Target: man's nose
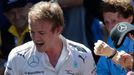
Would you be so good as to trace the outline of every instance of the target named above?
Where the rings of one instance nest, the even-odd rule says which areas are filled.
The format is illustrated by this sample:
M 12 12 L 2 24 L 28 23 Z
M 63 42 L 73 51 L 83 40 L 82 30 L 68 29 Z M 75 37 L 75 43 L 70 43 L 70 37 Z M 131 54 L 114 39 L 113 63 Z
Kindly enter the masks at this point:
M 36 33 L 32 34 L 33 41 L 34 40 L 39 40 L 40 39 L 40 35 L 37 33 Z
M 19 14 L 15 14 L 15 18 L 18 19 L 20 18 L 20 15 Z

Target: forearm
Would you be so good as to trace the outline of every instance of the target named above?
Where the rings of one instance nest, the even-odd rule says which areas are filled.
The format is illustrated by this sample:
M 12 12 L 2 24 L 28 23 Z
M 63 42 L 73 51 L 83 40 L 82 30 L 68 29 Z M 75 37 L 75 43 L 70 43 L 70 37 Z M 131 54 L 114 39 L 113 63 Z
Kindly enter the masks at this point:
M 116 63 L 121 65 L 123 67 L 128 69 L 132 69 L 133 63 L 133 56 L 123 51 L 120 51 L 120 52 L 116 50 L 115 49 L 110 47 L 109 45 L 104 42 L 100 40 L 98 41 L 96 42 L 98 43 L 95 43 L 94 51 L 96 55 L 105 56 L 106 56 L 111 59 Z
M 115 63 L 120 64 L 119 61 L 120 58 L 121 60 L 121 54 L 124 52 L 120 53 L 118 50 L 115 55 L 116 56 L 114 56 L 111 58 Z
M 118 52 L 117 50 L 117 52 L 113 58 L 112 59 L 115 63 L 120 64 L 123 68 L 127 68 L 128 70 L 132 70 L 133 64 L 133 58 L 130 54 L 126 53 L 123 51 Z

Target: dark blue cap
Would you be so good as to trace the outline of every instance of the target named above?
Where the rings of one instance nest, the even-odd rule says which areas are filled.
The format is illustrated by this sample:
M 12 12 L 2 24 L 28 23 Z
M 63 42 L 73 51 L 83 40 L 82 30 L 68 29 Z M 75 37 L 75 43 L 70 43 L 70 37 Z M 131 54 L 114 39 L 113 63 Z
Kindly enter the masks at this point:
M 13 8 L 18 8 L 23 7 L 27 4 L 27 0 L 7 0 L 5 3 L 4 8 L 4 12 L 8 11 Z
M 119 48 L 122 44 L 123 43 L 125 38 L 128 33 L 130 33 L 134 35 L 134 25 L 130 24 L 126 22 L 121 22 L 117 24 L 116 24 L 112 30 L 111 29 L 110 36 L 111 38 L 115 47 L 115 48 Z

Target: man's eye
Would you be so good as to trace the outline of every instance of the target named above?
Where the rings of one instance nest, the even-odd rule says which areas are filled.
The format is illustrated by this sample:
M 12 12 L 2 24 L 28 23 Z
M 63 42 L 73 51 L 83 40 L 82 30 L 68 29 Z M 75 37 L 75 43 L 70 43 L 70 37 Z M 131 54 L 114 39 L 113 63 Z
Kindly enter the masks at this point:
M 44 32 L 39 32 L 39 34 L 44 35 L 46 33 Z

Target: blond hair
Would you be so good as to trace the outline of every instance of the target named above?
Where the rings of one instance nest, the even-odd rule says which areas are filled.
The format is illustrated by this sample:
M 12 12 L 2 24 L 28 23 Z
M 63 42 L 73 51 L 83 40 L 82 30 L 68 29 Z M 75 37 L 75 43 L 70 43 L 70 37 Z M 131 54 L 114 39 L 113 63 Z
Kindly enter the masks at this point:
M 56 27 L 60 26 L 64 26 L 64 23 L 63 12 L 61 8 L 58 4 L 59 3 L 53 2 L 42 1 L 37 3 L 30 9 L 30 10 L 28 14 L 28 19 L 32 19 L 34 21 L 38 20 L 39 21 L 47 21 L 52 23 L 53 25 L 53 29 L 52 27 L 53 31 Z

